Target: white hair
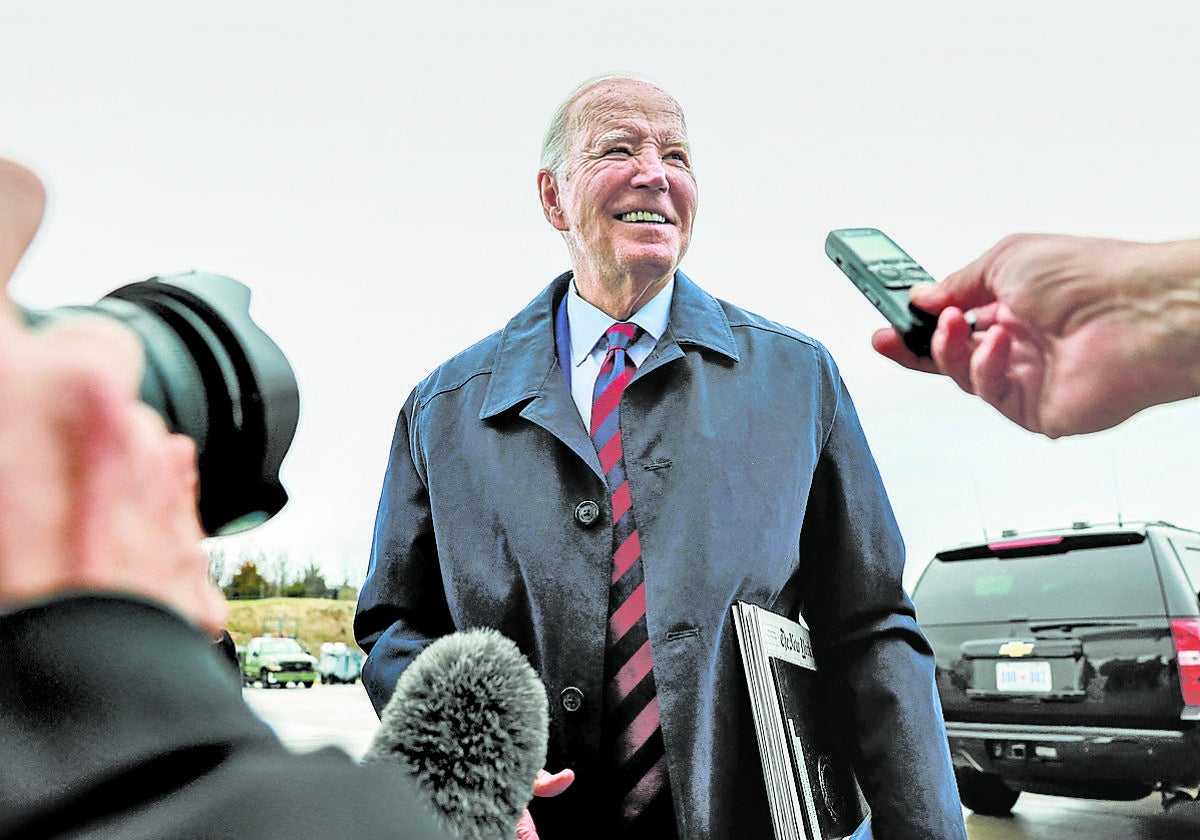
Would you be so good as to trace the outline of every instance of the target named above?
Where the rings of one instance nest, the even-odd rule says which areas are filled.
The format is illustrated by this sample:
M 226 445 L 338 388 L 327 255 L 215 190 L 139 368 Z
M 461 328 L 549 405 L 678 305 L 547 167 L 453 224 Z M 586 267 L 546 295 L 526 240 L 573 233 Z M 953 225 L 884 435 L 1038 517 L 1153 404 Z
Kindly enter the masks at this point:
M 562 177 L 569 149 L 570 119 L 573 107 L 582 96 L 595 87 L 610 82 L 630 81 L 644 83 L 658 88 L 657 84 L 645 77 L 632 74 L 605 74 L 588 79 L 577 86 L 559 105 L 551 117 L 543 141 L 540 162 L 540 168 L 549 172 L 558 178 Z M 680 107 L 680 119 L 682 124 L 684 118 Z

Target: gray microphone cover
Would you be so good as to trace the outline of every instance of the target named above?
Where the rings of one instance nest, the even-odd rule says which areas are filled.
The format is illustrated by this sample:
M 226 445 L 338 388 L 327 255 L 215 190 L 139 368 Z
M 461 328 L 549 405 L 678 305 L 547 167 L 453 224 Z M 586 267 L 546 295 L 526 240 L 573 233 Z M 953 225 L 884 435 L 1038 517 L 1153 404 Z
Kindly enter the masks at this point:
M 548 701 L 543 683 L 514 642 L 493 629 L 471 629 L 450 634 L 433 642 L 405 669 L 381 715 L 381 727 L 363 758 L 363 763 L 392 762 L 403 764 L 419 782 L 443 826 L 460 840 L 513 840 L 516 824 L 532 796 L 533 780 L 545 761 L 548 737 Z

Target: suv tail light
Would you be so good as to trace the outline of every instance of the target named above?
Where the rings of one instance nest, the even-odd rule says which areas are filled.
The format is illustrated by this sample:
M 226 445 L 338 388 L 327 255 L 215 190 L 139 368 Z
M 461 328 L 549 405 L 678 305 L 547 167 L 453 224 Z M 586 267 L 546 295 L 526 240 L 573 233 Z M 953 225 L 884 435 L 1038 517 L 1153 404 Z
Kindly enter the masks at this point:
M 994 552 L 1009 551 L 1059 545 L 1064 542 L 1064 538 L 1061 534 L 1052 536 L 1009 539 L 1003 541 L 988 543 L 987 548 Z
M 1175 644 L 1178 672 L 1184 703 L 1188 706 L 1200 706 L 1200 619 L 1190 618 L 1188 619 L 1172 619 L 1170 623 Z

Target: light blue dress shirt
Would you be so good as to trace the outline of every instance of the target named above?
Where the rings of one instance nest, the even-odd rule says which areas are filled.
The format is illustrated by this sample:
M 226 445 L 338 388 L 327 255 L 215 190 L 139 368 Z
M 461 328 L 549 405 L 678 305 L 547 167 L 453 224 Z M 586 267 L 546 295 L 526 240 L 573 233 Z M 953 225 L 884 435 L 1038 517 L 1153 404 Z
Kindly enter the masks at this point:
M 615 323 L 614 319 L 582 298 L 578 293 L 573 280 L 569 285 L 567 301 L 567 314 L 570 338 L 571 386 L 572 396 L 585 426 L 589 429 L 594 385 L 607 348 L 606 332 Z M 627 351 L 629 358 L 639 367 L 650 354 L 659 338 L 666 330 L 675 280 L 673 275 L 665 287 L 629 318 L 627 322 L 634 323 L 642 329 L 640 337 Z

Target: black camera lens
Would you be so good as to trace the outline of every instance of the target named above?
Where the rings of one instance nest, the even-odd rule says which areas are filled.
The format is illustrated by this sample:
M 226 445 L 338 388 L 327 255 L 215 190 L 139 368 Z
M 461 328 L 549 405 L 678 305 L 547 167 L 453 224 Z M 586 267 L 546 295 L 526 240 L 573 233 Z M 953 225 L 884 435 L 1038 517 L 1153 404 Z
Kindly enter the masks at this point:
M 68 306 L 38 311 L 23 310 L 25 321 L 34 327 L 87 313 L 118 319 L 139 337 L 145 350 L 145 367 L 140 398 L 162 415 L 171 430 L 192 437 L 197 447 L 199 479 L 199 513 L 204 530 L 212 535 L 238 532 L 267 520 L 282 508 L 288 497 L 279 479 L 279 470 L 295 434 L 299 412 L 299 393 L 294 373 L 283 352 L 249 317 L 250 290 L 238 281 L 218 274 L 191 273 L 154 278 L 120 287 L 91 306 Z

